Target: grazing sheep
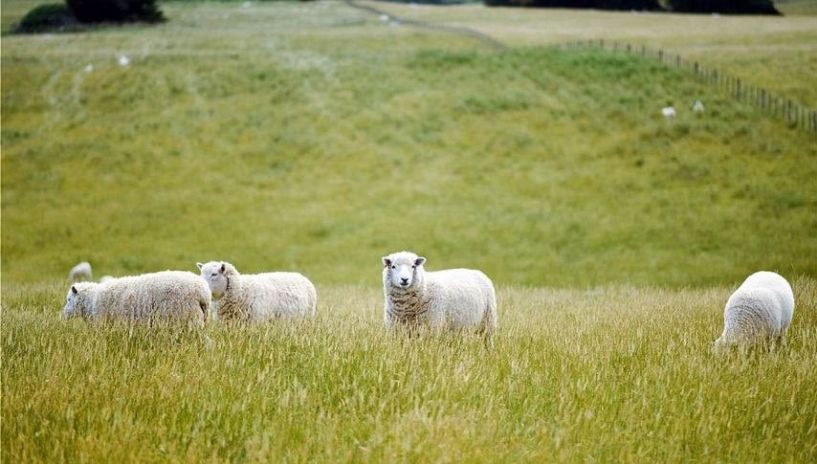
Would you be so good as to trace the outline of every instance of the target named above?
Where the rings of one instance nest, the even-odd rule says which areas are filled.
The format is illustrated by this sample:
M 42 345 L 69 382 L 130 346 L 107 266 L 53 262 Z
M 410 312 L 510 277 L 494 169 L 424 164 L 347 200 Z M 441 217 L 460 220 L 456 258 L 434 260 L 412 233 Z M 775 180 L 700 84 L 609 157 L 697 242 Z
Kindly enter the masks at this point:
M 701 113 L 704 112 L 704 108 L 705 109 L 703 104 L 700 100 L 696 100 L 693 105 L 692 108 L 693 112 L 697 113 Z
M 675 108 L 671 106 L 667 106 L 667 107 L 662 108 L 661 113 L 662 111 L 662 115 L 666 118 L 673 118 L 676 116 L 676 112 Z
M 726 304 L 724 312 L 724 331 L 715 343 L 716 350 L 735 346 L 747 347 L 758 342 L 782 342 L 793 316 L 794 306 L 794 299 L 791 287 L 785 278 L 773 272 L 762 271 L 750 275 L 730 297 Z
M 391 254 L 382 258 L 383 268 L 382 274 L 385 299 L 384 318 L 386 326 L 391 328 L 398 325 L 425 326 L 437 329 L 476 329 L 489 337 L 497 327 L 497 313 L 495 293 L 491 280 L 481 271 L 466 269 L 454 269 L 431 272 L 425 272 L 423 266 L 426 259 L 413 253 L 404 251 Z
M 75 282 L 88 281 L 92 279 L 92 270 L 91 265 L 87 262 L 81 262 L 76 265 L 69 271 L 68 280 L 73 283 Z
M 245 275 L 240 274 L 231 263 L 211 261 L 205 264 L 197 263 L 202 277 L 208 284 L 215 302 L 215 307 L 218 319 L 227 321 L 234 320 L 249 322 L 261 322 L 280 317 L 313 317 L 316 313 L 317 295 L 314 285 L 304 276 L 298 273 L 280 272 Z
M 165 271 L 161 272 L 117 278 L 101 283 L 86 282 L 73 284 L 67 294 L 66 303 L 62 313 L 66 319 L 79 316 L 87 320 L 104 319 L 119 319 L 131 321 L 146 321 L 152 324 L 155 321 L 182 321 L 198 327 L 203 326 L 207 318 L 211 299 L 208 286 L 201 278 L 193 273 L 180 271 Z

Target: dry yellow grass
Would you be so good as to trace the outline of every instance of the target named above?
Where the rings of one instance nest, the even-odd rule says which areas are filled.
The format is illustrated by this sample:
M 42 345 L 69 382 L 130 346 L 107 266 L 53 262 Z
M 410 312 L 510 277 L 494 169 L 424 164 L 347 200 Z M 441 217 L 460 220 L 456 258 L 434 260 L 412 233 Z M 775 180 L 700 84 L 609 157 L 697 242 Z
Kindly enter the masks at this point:
M 319 286 L 319 316 L 313 323 L 290 326 L 278 323 L 251 328 L 208 326 L 205 338 L 166 331 L 89 326 L 79 321 L 61 322 L 57 315 L 65 288 L 59 283 L 3 286 L 2 462 L 221 462 L 225 461 L 282 462 L 682 462 L 813 462 L 817 457 L 817 331 L 817 281 L 805 278 L 793 280 L 798 303 L 787 347 L 781 351 L 720 358 L 708 351 L 722 327 L 722 306 L 731 289 L 725 286 L 684 291 L 620 286 L 582 290 L 499 288 L 500 326 L 492 351 L 486 351 L 479 337 L 429 336 L 409 339 L 383 330 L 381 292 L 375 287 Z

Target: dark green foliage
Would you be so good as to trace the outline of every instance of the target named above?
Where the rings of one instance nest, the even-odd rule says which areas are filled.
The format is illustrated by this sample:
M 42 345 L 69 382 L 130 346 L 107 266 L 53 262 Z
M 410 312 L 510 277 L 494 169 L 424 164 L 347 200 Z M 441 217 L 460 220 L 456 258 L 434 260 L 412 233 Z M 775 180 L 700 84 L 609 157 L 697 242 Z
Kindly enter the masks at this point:
M 106 22 L 133 22 L 137 21 L 148 22 L 161 22 L 164 18 L 155 0 L 66 0 L 77 19 L 81 22 L 89 23 Z
M 480 0 L 385 0 L 385 1 L 397 3 L 412 3 L 421 4 L 444 5 L 464 4 L 469 3 L 478 3 Z
M 17 32 L 28 33 L 33 33 L 57 30 L 62 30 L 75 25 L 77 22 L 74 16 L 65 4 L 44 4 L 36 7 L 27 13 L 21 20 L 17 27 Z
M 485 4 L 489 6 L 508 6 L 531 7 L 583 8 L 590 8 L 612 10 L 659 10 L 661 8 L 657 0 L 485 0 Z
M 668 6 L 670 10 L 678 12 L 703 13 L 744 14 L 762 14 L 779 15 L 780 13 L 775 7 L 772 0 L 668 0 Z

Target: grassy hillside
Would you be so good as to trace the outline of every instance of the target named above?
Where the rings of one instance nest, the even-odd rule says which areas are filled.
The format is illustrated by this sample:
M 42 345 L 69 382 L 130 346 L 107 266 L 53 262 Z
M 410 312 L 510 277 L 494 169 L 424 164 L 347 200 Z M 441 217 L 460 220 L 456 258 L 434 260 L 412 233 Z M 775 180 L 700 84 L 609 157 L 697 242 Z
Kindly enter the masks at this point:
M 776 0 L 775 5 L 784 15 L 813 15 L 817 14 L 817 1 L 813 0 Z
M 171 22 L 157 27 L 132 27 L 61 36 L 7 37 L 3 42 L 3 202 L 2 260 L 4 282 L 61 277 L 77 260 L 90 259 L 99 273 L 120 274 L 167 268 L 193 269 L 195 261 L 224 257 L 247 271 L 285 268 L 302 270 L 320 283 L 378 283 L 380 255 L 405 247 L 428 255 L 428 268 L 477 265 L 503 284 L 582 286 L 611 282 L 678 286 L 735 281 L 756 268 L 777 269 L 788 274 L 817 274 L 815 146 L 809 135 L 793 131 L 692 81 L 688 75 L 639 59 L 602 53 L 520 48 L 503 54 L 477 49 L 472 40 L 390 26 L 341 4 L 256 5 L 247 10 L 236 4 L 168 5 Z M 681 112 L 675 121 L 663 121 L 658 111 L 670 102 Z M 701 98 L 710 110 L 695 118 L 688 107 Z M 127 69 L 115 64 L 118 53 L 132 58 Z
M 616 287 L 585 291 L 556 291 L 510 288 L 499 291 L 501 326 L 493 351 L 486 352 L 478 338 L 450 336 L 407 339 L 381 330 L 381 296 L 376 290 L 353 287 L 318 287 L 322 300 L 316 322 L 300 326 L 273 325 L 251 328 L 208 327 L 209 342 L 192 335 L 89 326 L 57 320 L 53 302 L 64 293 L 60 282 L 4 288 L 3 348 L 2 457 L 3 462 L 164 462 L 168 461 L 333 462 L 681 462 L 814 462 L 817 457 L 814 431 L 817 426 L 817 305 L 817 280 L 801 279 L 794 283 L 798 304 L 787 348 L 774 353 L 722 359 L 708 354 L 710 343 L 720 333 L 720 310 L 729 288 L 672 291 Z
M 798 15 L 778 17 L 616 12 L 550 9 L 488 8 L 481 5 L 441 7 L 420 6 L 414 7 L 393 3 L 371 2 L 371 4 L 403 17 L 428 21 L 439 24 L 450 24 L 471 27 L 513 45 L 537 45 L 559 43 L 571 40 L 606 39 L 646 45 L 656 49 L 660 48 L 723 70 L 752 84 L 761 86 L 813 108 L 817 108 L 817 90 L 813 76 L 817 74 L 817 16 Z
M 491 462 L 614 461 L 816 462 L 817 458 L 817 328 L 817 148 L 813 136 L 786 126 L 652 61 L 597 51 L 563 51 L 529 44 L 496 54 L 468 38 L 398 26 L 335 2 L 239 3 L 164 3 L 170 22 L 156 27 L 132 26 L 61 35 L 4 36 L 2 43 L 2 288 L 0 462 Z M 79 260 L 91 260 L 97 277 L 175 268 L 194 270 L 195 261 L 228 258 L 246 272 L 288 268 L 306 273 L 319 287 L 319 315 L 313 323 L 245 328 L 211 325 L 198 334 L 59 321 L 67 270 Z M 489 352 L 477 337 L 431 336 L 410 339 L 383 331 L 379 256 L 405 247 L 423 253 L 430 268 L 477 266 L 493 277 L 499 289 L 500 329 Z M 758 268 L 776 269 L 792 279 L 798 305 L 785 349 L 720 359 L 708 353 L 721 328 L 723 303 L 739 280 Z M 668 103 L 678 107 L 678 118 L 664 121 L 659 110 Z M 689 110 L 697 98 L 708 108 L 701 116 Z M 13 21 L 4 2 L 3 27 Z M 128 67 L 117 65 L 119 55 L 129 56 Z

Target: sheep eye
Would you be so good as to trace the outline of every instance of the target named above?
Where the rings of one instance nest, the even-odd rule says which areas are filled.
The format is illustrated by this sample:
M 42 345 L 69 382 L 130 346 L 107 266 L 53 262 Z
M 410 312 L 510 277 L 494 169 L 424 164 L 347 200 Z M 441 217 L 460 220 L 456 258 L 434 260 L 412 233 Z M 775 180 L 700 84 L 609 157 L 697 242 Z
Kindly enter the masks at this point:
M 394 265 L 391 266 L 392 269 L 396 269 L 396 266 Z
M 412 265 L 412 269 L 416 269 L 416 265 Z
M 213 273 L 212 272 L 211 277 L 215 277 L 219 274 L 216 273 Z

